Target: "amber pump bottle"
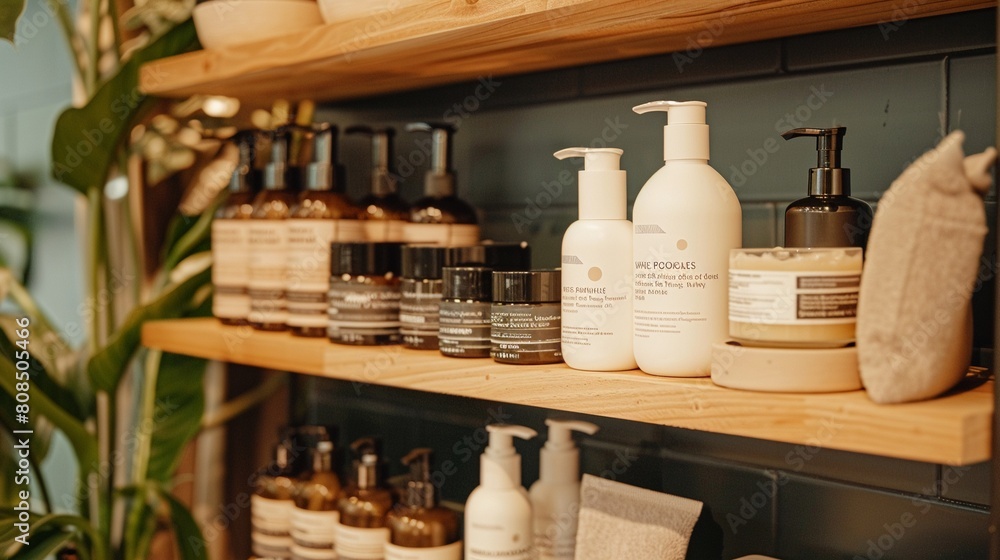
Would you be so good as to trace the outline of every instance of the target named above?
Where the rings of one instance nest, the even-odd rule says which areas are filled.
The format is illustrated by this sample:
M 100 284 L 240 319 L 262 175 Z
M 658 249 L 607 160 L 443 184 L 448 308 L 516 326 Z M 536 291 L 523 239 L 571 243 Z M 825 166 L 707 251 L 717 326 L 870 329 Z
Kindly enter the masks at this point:
M 294 498 L 295 508 L 291 515 L 292 557 L 296 559 L 335 560 L 334 538 L 339 516 L 337 502 L 341 488 L 340 480 L 334 469 L 334 444 L 328 440 L 320 440 L 310 451 L 310 465 L 302 475 Z
M 254 200 L 250 227 L 250 268 L 248 289 L 251 305 L 249 324 L 259 330 L 278 331 L 286 329 L 287 316 L 285 295 L 288 242 L 287 219 L 295 200 L 295 194 L 286 181 L 287 143 L 287 132 L 283 130 L 276 132 L 272 144 L 271 160 L 265 168 L 264 189 Z
M 438 505 L 430 470 L 432 450 L 425 448 L 413 449 L 401 462 L 410 467 L 411 472 L 402 501 L 390 513 L 387 521 L 390 531 L 390 542 L 386 547 L 386 560 L 408 559 L 417 560 L 460 560 L 462 552 L 462 544 L 458 537 L 459 529 L 457 514 Z
M 456 129 L 447 124 L 418 122 L 407 125 L 406 130 L 412 132 L 428 132 L 431 137 L 429 147 L 424 150 L 430 154 L 430 167 L 424 177 L 424 196 L 413 204 L 410 209 L 409 223 L 404 230 L 405 243 L 427 243 L 453 246 L 474 245 L 478 243 L 480 234 L 475 209 L 456 195 L 456 181 L 452 163 L 451 138 Z
M 286 431 L 280 443 L 276 446 L 273 462 L 255 476 L 254 493 L 251 499 L 251 537 L 253 554 L 262 558 L 290 558 L 292 542 L 290 521 L 294 505 L 293 499 L 297 488 L 297 482 L 294 470 L 293 451 L 294 443 L 290 433 Z
M 366 135 L 371 140 L 371 192 L 358 202 L 364 219 L 367 240 L 371 242 L 403 242 L 403 228 L 409 217 L 409 205 L 398 195 L 398 176 L 391 167 L 395 130 L 390 127 L 373 128 L 364 126 L 353 126 L 346 129 L 346 134 Z
M 841 154 L 847 127 L 827 128 L 802 128 L 790 130 L 782 134 L 785 139 L 816 137 L 817 166 L 809 170 L 808 196 L 790 204 L 785 211 L 785 247 L 856 247 L 865 248 L 873 218 L 873 211 L 868 203 L 851 196 L 850 169 L 841 167 Z
M 327 333 L 327 301 L 330 284 L 330 244 L 334 242 L 362 242 L 365 236 L 359 210 L 345 195 L 343 167 L 337 162 L 336 136 L 337 128 L 327 123 L 306 130 L 305 135 L 311 146 L 312 160 L 306 167 L 305 188 L 301 193 L 286 222 L 288 234 L 288 252 L 286 266 L 286 283 L 287 325 L 294 335 L 323 338 Z
M 383 486 L 381 475 L 381 461 L 378 441 L 367 436 L 350 444 L 354 457 L 352 464 L 353 479 L 349 485 L 342 490 L 338 502 L 338 507 L 340 518 L 335 538 L 336 555 L 342 560 L 370 560 L 383 558 L 385 545 L 389 540 L 389 530 L 386 526 L 387 516 L 393 505 L 392 492 Z
M 237 152 L 237 164 L 231 176 L 226 201 L 216 212 L 212 224 L 211 238 L 213 259 L 212 280 L 214 289 L 213 306 L 213 315 L 226 325 L 246 325 L 250 310 L 250 300 L 247 291 L 249 276 L 249 229 L 253 198 L 259 185 L 258 176 L 254 169 L 258 131 L 249 130 L 240 132 L 232 139 Z

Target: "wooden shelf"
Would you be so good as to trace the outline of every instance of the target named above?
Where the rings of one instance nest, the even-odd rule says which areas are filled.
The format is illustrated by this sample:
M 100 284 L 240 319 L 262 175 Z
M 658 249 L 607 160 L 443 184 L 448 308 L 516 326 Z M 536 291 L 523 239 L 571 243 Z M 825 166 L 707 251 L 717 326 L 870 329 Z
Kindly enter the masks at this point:
M 740 0 L 529 0 L 517 3 L 506 0 L 427 0 L 368 18 L 325 25 L 303 33 L 222 50 L 201 51 L 155 61 L 142 67 L 140 86 L 145 93 L 179 98 L 199 93 L 225 95 L 259 103 L 270 103 L 274 98 L 330 100 L 344 99 L 463 81 L 490 75 L 500 76 L 679 51 L 694 53 L 703 48 L 888 22 L 898 24 L 910 19 L 995 6 L 995 2 L 980 0 L 927 0 L 915 3 L 895 0 L 774 0 L 751 2 Z
M 436 352 L 409 350 L 397 346 L 381 347 L 354 347 L 334 345 L 323 339 L 304 339 L 284 333 L 264 333 L 245 327 L 225 327 L 213 319 L 187 319 L 145 323 L 141 337 L 145 346 L 171 352 L 235 363 L 351 381 L 539 407 L 726 434 L 951 465 L 971 464 L 989 459 L 993 406 L 993 382 L 968 378 L 963 389 L 933 401 L 887 406 L 872 404 L 863 391 L 821 395 L 774 394 L 737 391 L 714 386 L 709 379 L 677 379 L 654 377 L 635 371 L 613 373 L 577 371 L 564 366 L 518 366 L 498 364 L 488 359 L 447 359 Z

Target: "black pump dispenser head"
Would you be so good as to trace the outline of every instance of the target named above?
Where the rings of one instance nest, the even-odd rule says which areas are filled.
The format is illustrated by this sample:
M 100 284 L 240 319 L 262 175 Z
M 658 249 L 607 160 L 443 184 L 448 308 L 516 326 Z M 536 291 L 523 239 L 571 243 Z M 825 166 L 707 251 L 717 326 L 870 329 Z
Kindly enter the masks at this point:
M 392 148 L 395 131 L 392 127 L 382 127 L 352 126 L 346 129 L 345 134 L 358 134 L 365 135 L 371 138 L 371 154 L 372 160 L 371 183 L 371 193 L 378 197 L 384 197 L 396 193 L 398 184 L 397 175 L 392 171 L 390 160 L 393 152 Z
M 254 190 L 255 174 L 254 169 L 257 145 L 256 131 L 249 130 L 238 132 L 233 141 L 238 151 L 238 161 L 230 179 L 229 192 L 249 192 Z
M 430 168 L 425 175 L 425 195 L 437 198 L 455 195 L 455 174 L 452 167 L 451 135 L 456 131 L 453 126 L 443 123 L 415 122 L 407 125 L 406 130 L 410 132 L 421 131 L 431 133 L 430 160 Z
M 402 463 L 410 467 L 410 479 L 407 483 L 406 493 L 403 498 L 403 503 L 408 506 L 415 507 L 431 508 L 436 505 L 435 488 L 431 480 L 430 464 L 433 451 L 428 448 L 416 448 L 402 458 Z
M 359 489 L 369 489 L 379 487 L 380 483 L 379 470 L 380 465 L 379 444 L 376 439 L 370 437 L 366 437 L 356 440 L 351 444 L 351 448 L 354 455 L 353 465 L 356 483 Z
M 841 153 L 843 145 L 843 139 L 847 131 L 847 127 L 833 127 L 829 128 L 800 128 L 789 130 L 782 134 L 786 140 L 805 136 L 816 137 L 817 161 L 817 167 L 810 169 L 809 182 L 809 195 L 814 196 L 827 196 L 850 195 L 850 169 L 841 168 Z

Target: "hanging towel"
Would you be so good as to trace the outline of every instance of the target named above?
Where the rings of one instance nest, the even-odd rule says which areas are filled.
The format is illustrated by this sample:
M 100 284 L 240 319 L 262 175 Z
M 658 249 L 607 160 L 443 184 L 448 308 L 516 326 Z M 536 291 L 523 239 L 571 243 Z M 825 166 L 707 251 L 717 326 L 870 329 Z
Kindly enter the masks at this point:
M 581 487 L 581 506 L 576 545 L 576 560 L 684 560 L 692 532 L 703 506 L 702 502 L 640 488 L 584 474 Z

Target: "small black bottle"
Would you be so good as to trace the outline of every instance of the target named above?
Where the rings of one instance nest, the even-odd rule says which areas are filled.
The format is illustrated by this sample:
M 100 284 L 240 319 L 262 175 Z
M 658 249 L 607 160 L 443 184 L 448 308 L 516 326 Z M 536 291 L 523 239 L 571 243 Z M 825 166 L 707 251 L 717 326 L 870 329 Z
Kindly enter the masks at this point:
M 800 128 L 787 131 L 782 136 L 787 139 L 805 136 L 815 137 L 817 142 L 818 166 L 809 170 L 809 196 L 791 203 L 785 211 L 785 235 L 784 246 L 789 247 L 866 247 L 874 213 L 869 204 L 862 200 L 850 196 L 850 169 L 841 168 L 841 153 L 846 127 L 827 128 Z

